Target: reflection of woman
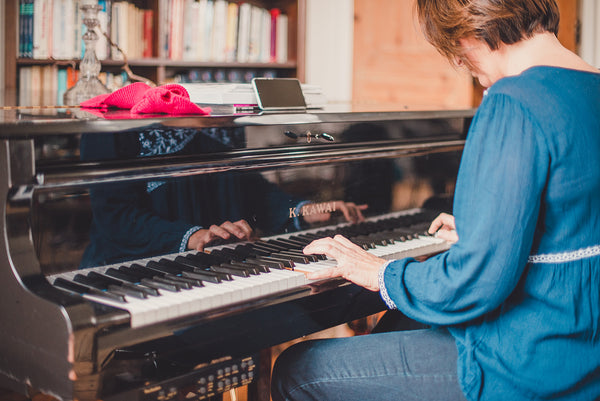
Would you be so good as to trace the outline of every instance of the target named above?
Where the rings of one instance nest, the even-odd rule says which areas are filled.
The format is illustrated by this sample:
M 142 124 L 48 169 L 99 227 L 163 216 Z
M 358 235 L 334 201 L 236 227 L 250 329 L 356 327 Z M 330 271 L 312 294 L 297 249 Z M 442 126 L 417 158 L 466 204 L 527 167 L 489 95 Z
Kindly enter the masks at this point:
M 600 72 L 561 46 L 555 35 L 558 27 L 558 8 L 554 0 L 417 0 L 419 18 L 428 40 L 452 61 L 469 69 L 488 90 L 468 132 L 455 193 L 454 216 L 444 215 L 435 220 L 429 231 L 440 229 L 441 235 L 457 240 L 450 250 L 420 263 L 410 259 L 387 262 L 366 253 L 341 237 L 316 241 L 306 248 L 305 253 L 325 253 L 338 260 L 338 267 L 312 277 L 342 276 L 373 291 L 380 291 L 388 306 L 437 329 L 390 332 L 359 337 L 303 342 L 284 352 L 274 367 L 273 400 L 353 400 L 376 399 L 405 400 L 600 400 L 600 183 Z
M 306 204 L 304 200 L 285 193 L 257 173 L 222 173 L 125 184 L 113 184 L 94 188 L 90 191 L 93 219 L 89 243 L 79 267 L 98 266 L 195 249 L 199 250 L 220 240 L 230 241 L 252 239 L 255 228 L 268 233 L 279 233 L 297 229 L 298 219 L 290 219 L 287 211 Z M 227 151 L 245 146 L 244 130 L 239 128 L 171 129 L 153 127 L 137 132 L 127 132 L 107 135 L 95 134 L 84 135 L 81 141 L 81 158 L 87 161 L 126 159 L 172 155 L 189 155 Z M 345 202 L 336 202 L 337 208 L 350 220 L 362 220 L 361 207 Z M 330 215 L 313 214 L 302 219 L 307 223 L 327 219 Z

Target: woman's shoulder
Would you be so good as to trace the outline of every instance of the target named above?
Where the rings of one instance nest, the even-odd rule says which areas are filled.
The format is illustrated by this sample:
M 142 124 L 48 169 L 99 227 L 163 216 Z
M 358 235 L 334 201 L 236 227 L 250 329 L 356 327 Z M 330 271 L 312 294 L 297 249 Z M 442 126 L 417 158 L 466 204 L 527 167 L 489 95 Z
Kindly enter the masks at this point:
M 581 89 L 587 88 L 591 85 L 596 85 L 600 86 L 600 70 L 596 73 L 588 71 L 549 66 L 535 66 L 524 71 L 520 74 L 503 78 L 497 81 L 488 91 L 489 94 L 502 94 L 525 98 L 538 97 L 542 95 L 561 95 L 564 91 L 572 92 Z

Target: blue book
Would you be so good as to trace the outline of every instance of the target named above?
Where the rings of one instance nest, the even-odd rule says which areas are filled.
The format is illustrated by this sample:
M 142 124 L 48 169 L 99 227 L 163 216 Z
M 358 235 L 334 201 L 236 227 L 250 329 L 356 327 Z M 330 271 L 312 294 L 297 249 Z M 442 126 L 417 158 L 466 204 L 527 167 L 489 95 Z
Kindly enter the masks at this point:
M 57 95 L 56 104 L 60 106 L 64 105 L 64 95 L 67 90 L 67 68 L 59 68 L 57 72 Z

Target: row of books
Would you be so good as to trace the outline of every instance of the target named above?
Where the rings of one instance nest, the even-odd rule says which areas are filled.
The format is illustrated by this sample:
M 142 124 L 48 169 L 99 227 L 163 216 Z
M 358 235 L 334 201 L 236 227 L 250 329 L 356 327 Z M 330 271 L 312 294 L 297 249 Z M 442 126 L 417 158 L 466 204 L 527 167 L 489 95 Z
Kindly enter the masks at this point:
M 82 51 L 82 31 L 83 27 L 80 6 L 82 0 L 19 0 L 19 36 L 18 57 L 25 58 L 46 59 L 50 58 L 59 59 L 69 59 L 80 58 Z
M 277 9 L 267 9 L 245 2 L 221 0 L 158 0 L 157 16 L 154 10 L 138 8 L 133 2 L 110 0 L 20 0 L 19 25 L 19 57 L 39 59 L 80 59 L 85 49 L 81 37 L 85 31 L 80 8 L 82 4 L 96 3 L 100 5 L 98 34 L 100 38 L 96 47 L 96 54 L 100 60 L 108 58 L 121 59 L 123 55 L 116 49 L 111 47 L 101 32 L 106 32 L 130 59 L 157 57 L 167 59 L 206 62 L 230 62 L 285 63 L 288 59 L 288 17 Z M 158 23 L 156 35 L 154 26 Z
M 19 106 L 60 106 L 64 105 L 64 93 L 76 83 L 79 75 L 78 70 L 70 66 L 42 65 L 34 65 L 19 68 Z M 103 72 L 99 75 L 99 79 L 112 91 L 117 89 L 128 83 L 126 73 L 120 73 L 116 74 Z
M 225 0 L 160 0 L 159 5 L 159 14 L 161 18 L 159 33 L 158 56 L 178 60 L 226 62 L 272 62 L 285 63 L 288 59 L 288 17 L 277 8 L 265 9 L 246 2 L 229 2 Z

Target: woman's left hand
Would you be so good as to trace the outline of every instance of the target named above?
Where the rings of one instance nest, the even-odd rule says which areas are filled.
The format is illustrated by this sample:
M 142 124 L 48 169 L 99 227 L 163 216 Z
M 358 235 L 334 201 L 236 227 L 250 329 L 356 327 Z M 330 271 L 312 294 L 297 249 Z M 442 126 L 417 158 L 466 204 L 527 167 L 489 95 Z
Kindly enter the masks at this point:
M 381 266 L 387 261 L 370 254 L 360 247 L 341 235 L 337 235 L 333 238 L 324 238 L 316 240 L 305 247 L 303 252 L 306 254 L 323 254 L 337 261 L 337 266 L 323 271 L 308 273 L 307 277 L 313 280 L 330 278 L 335 277 L 342 277 L 372 291 L 379 291 L 378 274 Z

